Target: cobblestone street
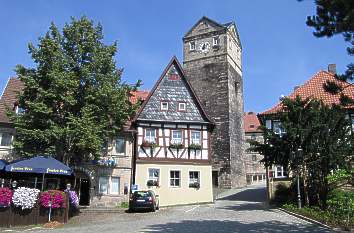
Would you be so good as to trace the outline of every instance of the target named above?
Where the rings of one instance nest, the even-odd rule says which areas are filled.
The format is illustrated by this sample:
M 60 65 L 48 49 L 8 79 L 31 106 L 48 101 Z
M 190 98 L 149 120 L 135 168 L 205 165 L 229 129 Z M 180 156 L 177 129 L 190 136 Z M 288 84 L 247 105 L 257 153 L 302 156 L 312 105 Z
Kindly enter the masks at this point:
M 26 232 L 66 232 L 79 233 L 98 232 L 102 233 L 111 232 L 171 232 L 296 232 L 332 232 L 328 230 L 289 215 L 279 210 L 266 208 L 264 204 L 265 198 L 265 186 L 251 186 L 235 194 L 216 201 L 215 204 L 203 205 L 184 206 L 167 208 L 161 208 L 161 210 L 154 213 L 122 213 L 98 215 L 94 214 L 89 214 L 72 219 L 70 223 L 59 229 L 51 230 L 47 230 L 36 228 Z

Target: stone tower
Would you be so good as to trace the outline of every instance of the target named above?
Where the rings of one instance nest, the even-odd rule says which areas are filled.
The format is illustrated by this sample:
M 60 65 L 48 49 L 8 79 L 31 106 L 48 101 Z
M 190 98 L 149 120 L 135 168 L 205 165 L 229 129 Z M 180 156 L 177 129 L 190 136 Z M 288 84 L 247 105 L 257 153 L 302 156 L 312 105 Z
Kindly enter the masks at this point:
M 237 29 L 235 23 L 220 24 L 206 17 L 202 17 L 187 33 L 183 38 L 184 70 L 187 78 L 204 106 L 204 108 L 209 116 L 215 122 L 215 128 L 211 137 L 211 150 L 213 169 L 213 184 L 221 188 L 231 188 L 246 186 L 246 177 L 244 163 L 244 148 L 243 111 L 243 83 L 242 76 L 241 55 L 242 49 Z

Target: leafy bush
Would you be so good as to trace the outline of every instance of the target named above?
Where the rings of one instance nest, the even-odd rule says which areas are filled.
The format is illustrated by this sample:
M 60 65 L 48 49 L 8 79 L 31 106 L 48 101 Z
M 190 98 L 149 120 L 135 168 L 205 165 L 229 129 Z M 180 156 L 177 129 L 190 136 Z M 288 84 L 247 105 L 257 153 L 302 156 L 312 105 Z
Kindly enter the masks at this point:
M 171 143 L 169 147 L 171 149 L 181 149 L 185 146 L 181 143 L 175 143 L 177 144 Z
M 199 144 L 190 144 L 188 148 L 192 150 L 201 150 L 201 145 Z
M 280 184 L 277 184 L 275 193 L 274 194 L 274 198 L 272 199 L 272 203 L 274 204 L 281 205 L 287 203 L 291 200 L 292 193 L 290 188 L 284 184 L 282 183 L 278 183 Z
M 159 185 L 158 181 L 154 180 L 148 180 L 147 182 L 147 186 L 150 186 L 148 187 L 153 186 L 158 186 Z
M 129 203 L 127 202 L 121 202 L 120 206 L 118 207 L 123 208 L 129 208 Z
M 48 208 L 50 207 L 50 203 L 53 209 L 58 208 L 63 208 L 65 207 L 65 203 L 64 200 L 65 200 L 64 196 L 64 192 L 56 190 L 48 190 L 50 191 L 43 192 L 41 193 L 40 198 L 40 203 L 42 207 Z
M 32 209 L 36 203 L 38 198 L 38 194 L 40 193 L 40 190 L 32 188 L 20 187 L 14 191 L 14 193 L 12 199 L 13 204 L 17 207 L 21 207 L 23 209 L 21 210 L 28 209 Z
M 8 207 L 10 205 L 13 194 L 13 191 L 10 189 L 6 187 L 4 188 L 0 188 L 0 207 Z
M 189 187 L 199 189 L 200 188 L 200 184 L 197 182 L 193 182 L 195 183 L 191 183 L 190 182 Z
M 350 222 L 354 223 L 354 194 L 353 192 L 338 189 L 331 191 L 331 192 L 327 201 L 328 209 L 332 214 L 343 220 L 344 224 L 348 225 L 348 226 L 352 224 Z

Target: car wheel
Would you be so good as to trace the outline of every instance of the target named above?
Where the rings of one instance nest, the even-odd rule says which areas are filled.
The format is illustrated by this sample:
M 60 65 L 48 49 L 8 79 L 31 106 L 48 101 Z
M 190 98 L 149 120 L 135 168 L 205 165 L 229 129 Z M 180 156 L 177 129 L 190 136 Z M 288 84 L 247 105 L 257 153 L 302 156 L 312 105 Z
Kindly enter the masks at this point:
M 153 204 L 152 212 L 155 212 L 156 210 L 156 206 L 154 205 Z

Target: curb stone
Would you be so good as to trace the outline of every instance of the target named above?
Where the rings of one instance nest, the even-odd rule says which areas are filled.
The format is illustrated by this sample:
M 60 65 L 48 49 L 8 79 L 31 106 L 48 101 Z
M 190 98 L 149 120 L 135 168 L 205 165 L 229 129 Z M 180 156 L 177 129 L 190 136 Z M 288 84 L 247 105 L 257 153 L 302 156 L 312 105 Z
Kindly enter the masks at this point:
M 345 232 L 338 228 L 334 228 L 323 223 L 313 219 L 307 217 L 290 211 L 286 210 L 282 208 L 276 208 L 279 210 L 293 216 L 306 221 L 320 226 L 327 229 L 337 232 Z

